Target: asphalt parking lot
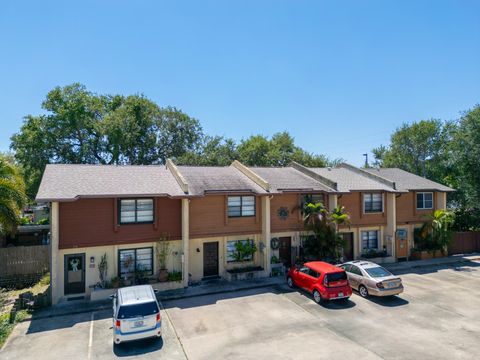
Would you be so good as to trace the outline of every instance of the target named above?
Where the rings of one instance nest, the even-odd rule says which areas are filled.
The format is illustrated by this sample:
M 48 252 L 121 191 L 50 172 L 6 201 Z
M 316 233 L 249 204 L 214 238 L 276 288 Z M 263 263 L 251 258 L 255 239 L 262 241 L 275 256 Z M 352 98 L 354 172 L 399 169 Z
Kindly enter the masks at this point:
M 363 299 L 355 293 L 348 302 L 316 305 L 309 294 L 280 286 L 164 302 L 163 323 L 164 336 L 162 340 L 152 340 L 112 347 L 111 311 L 95 312 L 26 322 L 17 326 L 0 355 L 0 359 L 106 359 L 125 357 L 165 359 L 242 359 L 275 358 L 283 359 L 316 358 L 395 359 L 480 359 L 480 262 L 471 262 L 455 266 L 442 266 L 421 268 L 401 274 L 406 290 L 400 297 Z

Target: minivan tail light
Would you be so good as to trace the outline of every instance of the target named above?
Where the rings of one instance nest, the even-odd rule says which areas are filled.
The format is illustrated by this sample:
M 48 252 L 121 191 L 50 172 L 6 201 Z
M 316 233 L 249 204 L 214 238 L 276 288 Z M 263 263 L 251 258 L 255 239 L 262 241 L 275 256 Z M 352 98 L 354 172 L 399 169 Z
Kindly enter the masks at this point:
M 116 320 L 116 323 L 115 324 L 117 329 L 120 329 L 121 325 L 121 321 L 120 320 Z
M 156 317 L 156 321 L 159 322 L 160 322 L 161 318 L 160 313 L 157 313 Z

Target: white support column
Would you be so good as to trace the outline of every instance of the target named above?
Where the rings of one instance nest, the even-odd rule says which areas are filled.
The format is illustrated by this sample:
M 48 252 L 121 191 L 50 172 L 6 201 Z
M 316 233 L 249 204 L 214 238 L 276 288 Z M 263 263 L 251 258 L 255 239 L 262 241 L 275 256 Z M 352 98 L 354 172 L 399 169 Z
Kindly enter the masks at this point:
M 390 243 L 392 247 L 391 252 L 391 256 L 396 257 L 396 193 L 385 193 L 386 201 L 385 200 L 387 211 L 387 224 L 385 228 L 385 236 L 389 236 L 392 238 Z M 387 245 L 387 251 L 388 249 L 388 243 Z
M 330 212 L 334 210 L 337 207 L 338 203 L 338 196 L 335 194 L 328 194 L 328 205 L 329 203 L 328 209 Z
M 188 288 L 189 276 L 189 199 L 184 198 L 180 201 L 182 201 L 182 241 L 183 259 L 182 270 L 183 286 Z
M 270 196 L 261 196 L 262 202 L 262 237 L 265 244 L 264 252 L 265 262 L 265 271 L 269 276 L 271 272 L 271 246 L 270 242 L 271 238 L 271 230 L 270 207 Z
M 50 272 L 51 294 L 51 299 L 52 305 L 57 304 L 61 296 L 62 284 L 59 283 L 59 278 L 58 274 L 61 269 L 59 269 L 59 261 L 60 263 L 59 254 L 59 202 L 51 202 L 50 222 L 51 226 L 50 247 Z
M 447 193 L 445 192 L 435 192 L 436 196 L 435 200 L 436 202 L 435 209 L 440 210 L 446 210 L 447 206 L 447 202 L 446 198 Z

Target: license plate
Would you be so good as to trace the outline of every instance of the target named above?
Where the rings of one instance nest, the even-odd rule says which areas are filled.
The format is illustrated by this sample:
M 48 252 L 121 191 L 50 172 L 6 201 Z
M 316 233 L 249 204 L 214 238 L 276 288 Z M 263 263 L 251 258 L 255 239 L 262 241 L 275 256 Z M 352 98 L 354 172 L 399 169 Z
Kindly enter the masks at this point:
M 343 292 L 339 292 L 338 295 L 338 297 L 343 297 L 344 296 Z
M 138 321 L 135 321 L 133 325 L 136 329 L 136 327 L 140 327 L 144 326 L 144 321 L 142 320 Z

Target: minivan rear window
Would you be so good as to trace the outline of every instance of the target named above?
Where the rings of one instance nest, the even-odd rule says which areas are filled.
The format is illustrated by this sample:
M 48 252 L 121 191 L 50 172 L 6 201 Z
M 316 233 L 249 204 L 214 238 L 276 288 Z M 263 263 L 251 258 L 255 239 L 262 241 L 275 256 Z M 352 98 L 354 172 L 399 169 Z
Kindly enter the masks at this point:
M 136 317 L 153 315 L 158 313 L 159 309 L 157 303 L 152 301 L 153 302 L 148 302 L 139 304 L 125 305 L 121 306 L 118 313 L 118 318 L 121 319 L 135 318 Z
M 327 283 L 334 282 L 342 280 L 347 280 L 347 276 L 345 272 L 344 271 L 340 272 L 330 273 L 326 275 L 326 279 Z

